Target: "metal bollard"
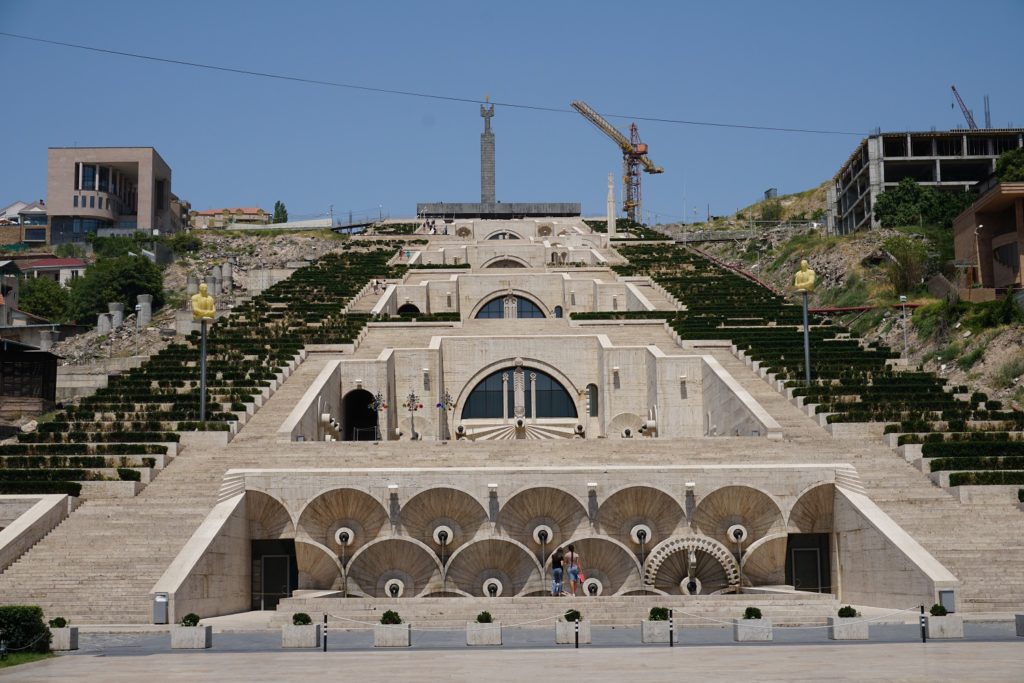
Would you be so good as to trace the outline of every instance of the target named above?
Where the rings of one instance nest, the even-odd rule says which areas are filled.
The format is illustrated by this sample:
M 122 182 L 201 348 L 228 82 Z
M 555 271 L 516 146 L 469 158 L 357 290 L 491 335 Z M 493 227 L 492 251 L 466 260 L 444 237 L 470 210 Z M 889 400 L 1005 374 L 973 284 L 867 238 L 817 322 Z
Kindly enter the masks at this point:
M 670 648 L 674 646 L 674 610 L 670 608 L 669 613 L 669 644 Z
M 926 619 L 923 604 L 920 607 L 920 621 L 921 637 L 922 643 L 927 643 L 926 628 Z
M 580 631 L 579 619 L 575 619 L 575 648 L 578 649 L 579 647 L 579 629 Z
M 325 611 L 323 619 L 323 652 L 327 652 L 327 621 L 328 617 Z

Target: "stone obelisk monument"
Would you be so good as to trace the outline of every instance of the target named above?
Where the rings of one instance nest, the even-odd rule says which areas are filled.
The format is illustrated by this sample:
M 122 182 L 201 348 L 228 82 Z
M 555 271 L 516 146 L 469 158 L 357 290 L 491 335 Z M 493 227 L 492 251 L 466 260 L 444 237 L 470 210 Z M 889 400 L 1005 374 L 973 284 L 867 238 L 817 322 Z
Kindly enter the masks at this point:
M 496 203 L 495 177 L 495 138 L 491 128 L 491 119 L 494 114 L 494 105 L 481 105 L 480 114 L 484 121 L 484 130 L 481 135 L 481 203 L 485 205 L 491 205 Z
M 616 216 L 614 190 L 614 184 L 613 175 L 609 172 L 608 179 L 607 208 L 607 232 L 610 238 L 616 236 Z

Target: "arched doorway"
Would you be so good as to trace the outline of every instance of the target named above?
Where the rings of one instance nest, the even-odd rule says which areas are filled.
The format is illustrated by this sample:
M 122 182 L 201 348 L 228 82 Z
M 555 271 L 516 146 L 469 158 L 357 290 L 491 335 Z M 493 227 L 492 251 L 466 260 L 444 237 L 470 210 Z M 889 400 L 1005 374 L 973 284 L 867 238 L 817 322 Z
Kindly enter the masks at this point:
M 410 303 L 406 303 L 397 308 L 397 312 L 399 316 L 403 315 L 420 314 L 420 309 L 414 304 Z
M 379 440 L 379 435 L 377 429 L 377 413 L 371 407 L 374 397 L 369 391 L 362 389 L 356 389 L 345 395 L 342 402 L 342 441 L 372 441 Z
M 563 310 L 561 306 L 555 306 L 553 310 L 554 316 L 556 318 L 562 318 L 563 316 Z

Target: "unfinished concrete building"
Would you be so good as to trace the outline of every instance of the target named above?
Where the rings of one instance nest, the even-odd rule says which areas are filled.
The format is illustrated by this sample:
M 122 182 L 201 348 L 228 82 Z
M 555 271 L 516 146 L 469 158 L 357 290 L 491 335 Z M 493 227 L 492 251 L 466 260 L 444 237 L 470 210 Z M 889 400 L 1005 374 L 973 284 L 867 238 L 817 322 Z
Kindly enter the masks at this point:
M 905 178 L 946 191 L 967 191 L 973 184 L 986 179 L 994 170 L 997 157 L 1004 152 L 1024 145 L 1024 128 L 910 132 L 879 132 L 863 139 L 835 176 L 827 194 L 827 227 L 831 234 L 847 234 L 863 229 L 880 227 L 873 214 L 873 208 L 879 194 L 895 186 Z

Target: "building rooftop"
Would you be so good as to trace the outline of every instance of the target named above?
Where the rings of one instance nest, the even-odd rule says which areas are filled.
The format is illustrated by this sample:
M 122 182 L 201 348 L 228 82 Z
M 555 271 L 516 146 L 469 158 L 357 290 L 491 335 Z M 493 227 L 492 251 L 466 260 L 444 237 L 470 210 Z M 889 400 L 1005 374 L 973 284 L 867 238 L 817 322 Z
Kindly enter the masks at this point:
M 86 261 L 76 258 L 28 258 L 24 259 L 17 259 L 16 263 L 23 271 L 44 268 L 63 268 L 84 267 L 88 265 Z
M 258 207 L 237 207 L 233 208 L 225 208 L 209 209 L 195 212 L 196 215 L 213 216 L 225 213 L 253 215 L 266 212 Z

